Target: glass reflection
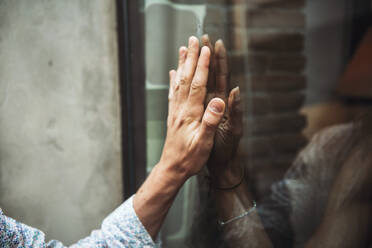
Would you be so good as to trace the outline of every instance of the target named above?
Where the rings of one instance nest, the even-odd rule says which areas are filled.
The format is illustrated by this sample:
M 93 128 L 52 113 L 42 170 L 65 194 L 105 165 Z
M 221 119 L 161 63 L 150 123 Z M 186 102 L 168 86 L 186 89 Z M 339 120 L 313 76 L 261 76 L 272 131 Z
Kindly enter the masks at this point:
M 197 35 L 203 44 L 210 46 L 214 53 L 209 82 L 209 94 L 219 96 L 232 106 L 239 101 L 239 106 L 231 118 L 228 111 L 215 139 L 216 144 L 206 170 L 186 184 L 179 194 L 163 229 L 162 237 L 166 247 L 362 247 L 370 245 L 370 216 L 369 173 L 370 161 L 368 152 L 370 136 L 370 102 L 361 99 L 370 99 L 364 92 L 370 92 L 371 79 L 368 69 L 363 77 L 351 77 L 346 87 L 341 85 L 350 66 L 371 22 L 370 1 L 274 1 L 160 1 L 146 1 L 146 32 L 147 104 L 148 164 L 149 170 L 158 157 L 165 132 L 167 81 L 167 71 L 175 67 L 177 47 L 185 44 L 189 35 Z M 369 67 L 371 56 L 364 56 L 355 63 L 354 68 Z M 359 86 L 352 82 L 361 78 L 365 81 Z M 221 227 L 218 222 L 231 220 L 235 220 Z M 370 54 L 370 44 L 361 54 Z M 360 75 L 361 71 L 354 69 L 351 75 Z M 255 200 L 257 205 L 253 212 L 249 212 Z M 218 53 L 226 49 L 225 55 Z M 166 62 L 159 62 L 160 57 Z

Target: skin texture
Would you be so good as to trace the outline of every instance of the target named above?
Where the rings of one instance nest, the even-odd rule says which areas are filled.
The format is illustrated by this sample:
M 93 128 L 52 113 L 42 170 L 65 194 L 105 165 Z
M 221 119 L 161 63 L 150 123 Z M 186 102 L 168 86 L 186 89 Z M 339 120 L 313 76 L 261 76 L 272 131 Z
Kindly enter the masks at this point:
M 324 215 L 315 231 L 304 246 L 308 248 L 323 247 L 367 247 L 371 244 L 370 235 L 372 231 L 371 191 L 372 185 L 372 157 L 370 150 L 372 143 L 372 134 L 367 134 L 361 129 L 362 135 L 355 137 L 352 130 L 342 129 L 344 133 L 339 135 L 343 137 L 352 137 L 356 142 L 351 151 L 346 152 L 344 161 L 338 163 L 339 158 L 334 156 L 332 151 L 322 151 L 327 158 L 317 157 L 316 153 L 305 154 L 304 151 L 301 156 L 309 156 L 323 170 L 333 164 L 323 164 L 326 160 L 340 167 L 334 174 L 335 179 L 329 191 L 328 200 L 325 204 Z M 229 83 L 226 51 L 221 40 L 216 42 L 213 48 L 208 36 L 202 36 L 202 43 L 211 49 L 210 75 L 208 81 L 208 98 L 217 96 L 224 100 L 227 107 L 224 117 L 218 127 L 215 137 L 215 142 L 211 156 L 207 161 L 212 183 L 211 198 L 215 205 L 219 219 L 225 221 L 237 216 L 251 208 L 253 199 L 249 187 L 244 181 L 236 188 L 232 190 L 216 190 L 213 185 L 224 187 L 237 184 L 242 173 L 238 158 L 234 158 L 242 133 L 242 112 L 238 88 L 232 90 L 227 98 L 227 91 Z M 224 240 L 227 247 L 272 247 L 273 245 L 267 234 L 257 213 L 254 211 L 251 215 L 230 223 L 223 227 L 222 231 Z M 329 139 L 330 146 L 326 146 L 312 142 L 313 146 L 319 146 L 323 149 L 341 149 L 342 143 L 335 142 Z M 320 134 L 319 140 L 327 139 L 326 135 Z M 370 130 L 371 121 L 367 121 L 369 124 L 366 130 Z M 318 169 L 310 167 L 306 170 L 314 170 Z
M 222 118 L 225 110 L 225 104 L 223 100 L 219 98 L 213 98 L 205 109 L 204 105 L 206 97 L 210 57 L 210 51 L 208 47 L 203 47 L 199 53 L 199 40 L 195 37 L 190 37 L 188 47 L 181 47 L 179 51 L 179 61 L 177 71 L 174 70 L 170 71 L 169 110 L 167 125 L 167 135 L 160 161 L 154 168 L 144 183 L 137 192 L 133 200 L 134 209 L 141 222 L 154 240 L 175 197 L 178 191 L 187 179 L 200 171 L 206 162 L 210 154 L 213 144 L 216 129 Z
M 229 87 L 229 74 L 226 51 L 222 41 L 217 41 L 213 48 L 207 36 L 202 36 L 202 42 L 204 46 L 200 52 L 198 40 L 194 37 L 190 38 L 188 48 L 180 47 L 178 69 L 170 71 L 169 112 L 167 123 L 168 127 L 166 140 L 161 158 L 135 196 L 133 202 L 134 208 L 139 218 L 154 240 L 179 189 L 188 178 L 196 174 L 207 164 L 213 185 L 221 187 L 231 186 L 240 181 L 242 171 L 238 160 L 234 159 L 242 133 L 242 111 L 239 88 L 235 88 L 227 94 Z M 321 223 L 305 246 L 310 247 L 362 247 L 369 245 L 372 219 L 371 214 L 370 195 L 372 168 L 368 152 L 360 153 L 362 147 L 370 147 L 370 143 L 355 149 L 348 155 L 349 159 L 343 164 L 330 191 L 329 200 L 325 207 L 326 214 Z M 250 215 L 229 224 L 223 228 L 223 235 L 228 247 L 273 247 L 258 215 L 255 211 Z M 225 221 L 244 212 L 252 207 L 252 196 L 246 183 L 242 182 L 238 187 L 232 190 L 220 190 L 212 189 L 211 195 L 216 207 L 218 218 Z M 360 164 L 359 169 L 355 170 L 355 164 Z
M 218 185 L 218 187 L 226 187 L 237 184 L 240 180 L 242 176 L 242 169 L 238 159 L 234 159 L 241 138 L 243 133 L 243 112 L 239 88 L 232 89 L 228 95 L 226 91 L 230 88 L 229 81 L 229 73 L 226 50 L 222 40 L 218 40 L 213 47 L 208 36 L 204 35 L 202 38 L 202 43 L 210 48 L 211 52 L 210 74 L 208 80 L 208 95 L 207 99 L 217 96 L 224 100 L 227 107 L 224 117 L 217 129 L 213 150 L 207 164 L 211 177 L 212 185 Z M 233 222 L 224 227 L 224 238 L 229 247 L 271 247 L 271 243 L 264 229 L 260 219 L 257 213 L 253 212 L 249 216 Z M 243 181 L 238 187 L 232 190 L 222 190 L 212 189 L 212 198 L 216 205 L 218 218 L 225 221 L 239 215 L 249 209 L 253 206 L 253 199 L 246 183 Z M 250 222 L 257 223 L 251 226 Z
M 226 166 L 235 154 L 241 137 L 243 133 L 243 108 L 240 96 L 240 91 L 239 87 L 233 88 L 228 95 L 229 83 L 229 73 L 226 49 L 222 40 L 218 40 L 213 47 L 208 36 L 209 35 L 203 35 L 201 39 L 203 45 L 209 47 L 211 52 L 210 73 L 208 79 L 206 105 L 213 97 L 218 97 L 222 99 L 227 107 L 222 120 L 217 129 L 214 141 L 214 145 L 211 156 L 208 160 L 208 166 L 211 173 L 216 173 L 216 175 L 225 172 L 226 169 L 230 169 Z

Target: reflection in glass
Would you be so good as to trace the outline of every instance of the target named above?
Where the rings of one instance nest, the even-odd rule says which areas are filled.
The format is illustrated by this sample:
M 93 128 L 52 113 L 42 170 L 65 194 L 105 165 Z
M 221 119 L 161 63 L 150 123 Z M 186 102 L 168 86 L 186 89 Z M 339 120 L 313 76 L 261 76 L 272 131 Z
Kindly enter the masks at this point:
M 147 144 L 148 170 L 158 161 L 165 134 L 167 108 L 168 70 L 175 68 L 178 47 L 186 43 L 188 36 L 194 35 L 200 38 L 203 33 L 208 33 L 213 47 L 217 39 L 222 39 L 227 51 L 228 66 L 227 92 L 239 85 L 243 114 L 243 135 L 237 150 L 225 166 L 232 171 L 221 169 L 221 173 L 213 173 L 213 165 L 186 184 L 178 196 L 164 226 L 162 236 L 166 247 L 362 247 L 370 245 L 368 234 L 371 227 L 369 209 L 370 160 L 368 153 L 370 136 L 369 125 L 370 121 L 369 112 L 369 103 L 354 101 L 358 96 L 348 94 L 357 88 L 350 82 L 345 96 L 353 101 L 345 101 L 336 95 L 343 74 L 350 67 L 346 67 L 362 40 L 368 27 L 371 19 L 369 1 L 307 1 L 232 1 L 146 1 L 146 58 Z M 218 220 L 227 220 L 243 214 L 252 207 L 257 200 L 257 210 L 222 227 L 218 227 Z M 368 55 L 354 63 L 356 68 L 370 63 Z M 368 92 L 372 77 L 364 76 L 364 88 L 358 90 Z M 221 151 L 218 155 L 227 156 L 229 148 Z M 227 191 L 226 186 L 235 186 Z M 365 54 L 371 54 L 367 48 Z

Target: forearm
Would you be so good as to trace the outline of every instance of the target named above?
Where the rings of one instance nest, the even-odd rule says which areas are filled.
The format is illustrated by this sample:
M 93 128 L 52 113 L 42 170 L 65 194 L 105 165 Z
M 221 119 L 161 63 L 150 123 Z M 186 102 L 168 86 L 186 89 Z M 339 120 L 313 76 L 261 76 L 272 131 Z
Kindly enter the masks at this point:
M 144 183 L 134 197 L 133 204 L 134 209 L 138 217 L 154 241 L 172 204 L 179 190 L 186 180 L 187 178 L 186 173 L 177 170 L 174 166 L 167 165 L 161 162 L 156 165 Z
M 248 215 L 223 226 L 224 239 L 229 247 L 272 247 L 271 242 L 265 231 L 260 218 L 255 209 Z M 247 211 L 253 207 L 253 198 L 250 192 L 247 184 L 243 181 L 238 187 L 232 190 L 220 190 L 216 189 L 212 190 L 213 194 L 212 195 L 215 202 L 219 220 L 225 221 L 237 216 Z M 215 175 L 215 181 L 212 183 L 225 186 L 239 182 L 240 176 L 237 175 L 237 172 L 227 171 L 224 174 Z

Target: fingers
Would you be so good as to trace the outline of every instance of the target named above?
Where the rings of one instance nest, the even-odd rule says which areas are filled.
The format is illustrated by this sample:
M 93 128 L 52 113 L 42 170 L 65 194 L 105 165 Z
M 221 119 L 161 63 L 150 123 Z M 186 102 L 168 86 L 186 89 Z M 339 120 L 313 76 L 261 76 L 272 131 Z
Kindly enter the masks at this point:
M 216 68 L 216 86 L 215 92 L 216 90 L 216 96 L 221 98 L 225 100 L 226 102 L 226 91 L 228 87 L 228 72 L 229 74 L 228 67 L 227 56 L 225 47 L 222 41 L 223 40 L 218 40 L 215 45 Z
M 174 93 L 174 86 L 176 75 L 177 72 L 175 70 L 172 70 L 170 71 L 169 72 L 170 83 L 169 88 L 168 100 L 172 100 Z
M 187 99 L 189 92 L 191 82 L 194 75 L 195 70 L 199 56 L 199 42 L 197 38 L 193 36 L 189 38 L 189 42 L 186 60 L 183 67 L 181 75 L 178 82 L 179 82 L 179 92 L 177 97 L 177 101 L 179 102 L 183 102 Z
M 168 113 L 168 117 L 172 115 L 173 114 L 174 106 L 174 86 L 175 82 L 176 72 L 175 70 L 172 70 L 170 71 L 169 72 L 170 83 L 169 87 L 168 102 L 169 100 Z
M 182 46 L 179 50 L 179 55 L 178 66 L 176 75 L 174 83 L 175 84 L 174 87 L 175 92 L 174 92 L 175 94 L 179 87 L 179 84 L 182 74 L 188 51 L 186 47 Z
M 196 119 L 200 120 L 203 114 L 204 110 L 204 101 L 206 96 L 207 86 L 208 74 L 210 59 L 210 51 L 208 47 L 204 46 L 201 51 L 196 70 L 191 84 L 190 91 L 187 101 L 187 108 L 192 117 L 196 118 Z
M 240 91 L 239 87 L 236 87 L 230 92 L 228 100 L 228 119 L 231 125 L 233 134 L 238 135 L 242 135 L 243 131 L 243 108 L 240 96 Z
M 205 111 L 204 115 L 202 119 L 199 135 L 200 140 L 206 140 L 206 142 L 213 142 L 214 134 L 223 116 L 225 109 L 225 104 L 223 100 L 219 98 L 213 98 L 209 103 Z
M 214 92 L 215 88 L 215 71 L 216 63 L 215 59 L 214 50 L 209 37 L 206 33 L 205 35 L 203 35 L 201 39 L 202 41 L 203 46 L 207 46 L 210 50 L 211 54 L 210 58 L 209 75 L 208 79 L 207 88 L 208 92 Z
M 169 126 L 169 122 L 172 118 L 173 114 L 179 107 L 179 105 L 177 105 L 177 99 L 179 88 L 179 84 L 178 86 L 179 79 L 181 76 L 186 59 L 187 53 L 187 48 L 183 46 L 179 48 L 179 55 L 177 72 L 173 70 L 169 72 L 170 80 L 169 93 L 168 97 L 169 101 L 168 112 L 168 124 Z

